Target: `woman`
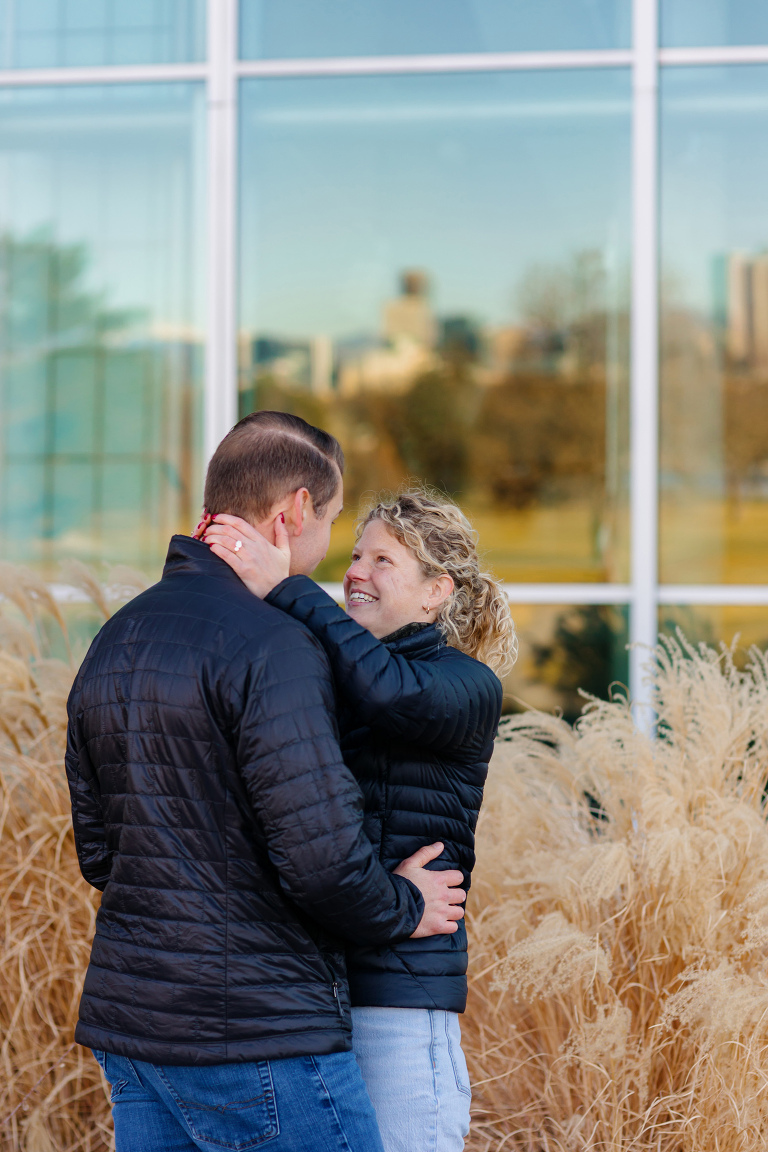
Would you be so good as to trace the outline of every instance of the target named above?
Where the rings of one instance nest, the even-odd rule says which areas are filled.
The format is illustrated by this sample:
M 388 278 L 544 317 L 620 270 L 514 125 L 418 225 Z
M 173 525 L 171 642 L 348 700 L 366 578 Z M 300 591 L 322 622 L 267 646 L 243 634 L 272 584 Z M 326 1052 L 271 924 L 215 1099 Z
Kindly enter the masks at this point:
M 378 504 L 363 518 L 344 584 L 346 613 L 307 576 L 289 576 L 290 552 L 284 525 L 275 523 L 276 548 L 240 519 L 220 514 L 206 529 L 204 538 L 257 595 L 304 623 L 325 647 L 339 689 L 339 719 L 343 757 L 363 787 L 367 833 L 385 865 L 396 872 L 398 863 L 423 845 L 439 839 L 445 848 L 435 867 L 461 869 L 467 888 L 474 863 L 474 832 L 503 695 L 498 676 L 513 663 L 517 644 L 506 598 L 496 581 L 480 571 L 474 532 L 461 511 L 448 500 L 419 488 Z M 388 948 L 351 949 L 348 953 L 354 1049 L 378 1117 L 386 1152 L 451 1152 L 461 1149 L 469 1128 L 470 1089 L 457 1018 L 466 1005 L 467 942 L 462 920 L 454 934 L 407 941 Z

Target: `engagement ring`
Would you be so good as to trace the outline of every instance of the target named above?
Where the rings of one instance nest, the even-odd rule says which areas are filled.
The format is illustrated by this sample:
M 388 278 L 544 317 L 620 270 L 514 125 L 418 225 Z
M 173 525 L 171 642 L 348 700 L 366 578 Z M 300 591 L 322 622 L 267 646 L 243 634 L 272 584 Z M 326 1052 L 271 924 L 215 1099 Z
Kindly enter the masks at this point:
M 235 541 L 234 547 L 234 551 L 237 553 L 242 548 L 243 544 L 242 540 L 239 539 Z

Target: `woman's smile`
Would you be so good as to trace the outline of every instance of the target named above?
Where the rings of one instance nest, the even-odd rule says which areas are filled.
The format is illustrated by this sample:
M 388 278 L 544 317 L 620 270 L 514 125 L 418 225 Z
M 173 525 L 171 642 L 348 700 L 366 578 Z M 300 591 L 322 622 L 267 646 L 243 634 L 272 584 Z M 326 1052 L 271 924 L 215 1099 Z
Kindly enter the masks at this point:
M 367 604 L 376 602 L 378 598 L 368 593 L 358 589 L 354 589 L 349 592 L 349 604 Z

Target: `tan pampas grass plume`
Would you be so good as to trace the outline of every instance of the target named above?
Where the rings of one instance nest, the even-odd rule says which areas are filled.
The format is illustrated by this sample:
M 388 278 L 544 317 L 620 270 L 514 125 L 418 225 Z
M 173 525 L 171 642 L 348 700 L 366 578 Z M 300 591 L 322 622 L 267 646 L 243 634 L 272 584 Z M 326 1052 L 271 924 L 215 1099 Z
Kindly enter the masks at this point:
M 90 1053 L 73 1044 L 73 1032 L 99 897 L 80 877 L 74 849 L 69 801 L 63 767 L 67 696 L 80 653 L 72 653 L 64 615 L 45 584 L 32 572 L 0 564 L 0 890 L 3 936 L 0 952 L 0 1148 L 34 1152 L 104 1152 L 113 1146 L 109 1108 L 100 1071 Z M 126 590 L 138 591 L 140 578 L 123 570 L 112 574 L 110 584 L 102 587 L 89 572 L 77 571 L 77 583 L 106 616 L 115 584 L 124 598 Z M 54 630 L 70 658 L 65 662 L 49 658 L 47 645 Z
M 768 777 L 768 666 L 765 655 L 751 650 L 747 669 L 738 670 L 731 650 L 692 649 L 682 637 L 665 642 L 657 653 L 654 703 L 658 713 L 658 740 L 639 733 L 625 701 L 591 702 L 574 730 L 557 717 L 531 712 L 504 722 L 478 830 L 479 862 L 470 903 L 470 1005 L 463 1029 L 474 1086 L 471 1149 L 537 1152 L 758 1152 L 768 1144 L 768 833 L 765 808 Z

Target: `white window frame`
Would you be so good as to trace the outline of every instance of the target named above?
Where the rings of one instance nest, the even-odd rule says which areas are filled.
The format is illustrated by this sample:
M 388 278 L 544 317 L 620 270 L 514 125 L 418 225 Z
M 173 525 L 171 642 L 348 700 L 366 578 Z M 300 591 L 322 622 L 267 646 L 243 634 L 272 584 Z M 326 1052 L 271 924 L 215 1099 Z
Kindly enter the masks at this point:
M 629 685 L 633 699 L 643 698 L 643 666 L 657 637 L 659 605 L 768 605 L 768 585 L 674 585 L 658 583 L 658 421 L 659 399 L 658 277 L 658 67 L 709 64 L 768 63 L 768 45 L 689 48 L 658 48 L 657 0 L 633 0 L 633 47 L 625 50 L 484 53 L 239 61 L 238 0 L 208 0 L 207 59 L 203 63 L 133 66 L 0 70 L 0 86 L 18 88 L 31 86 L 202 81 L 207 85 L 208 174 L 207 179 L 207 342 L 204 415 L 204 453 L 206 461 L 237 415 L 237 104 L 239 79 L 247 77 L 266 78 L 631 67 L 633 80 L 632 155 L 632 291 L 630 405 L 630 488 L 631 568 L 629 584 L 561 583 L 512 583 L 505 585 L 512 604 L 612 604 L 629 606 L 631 643 Z M 328 584 L 328 591 L 339 596 L 341 585 Z

